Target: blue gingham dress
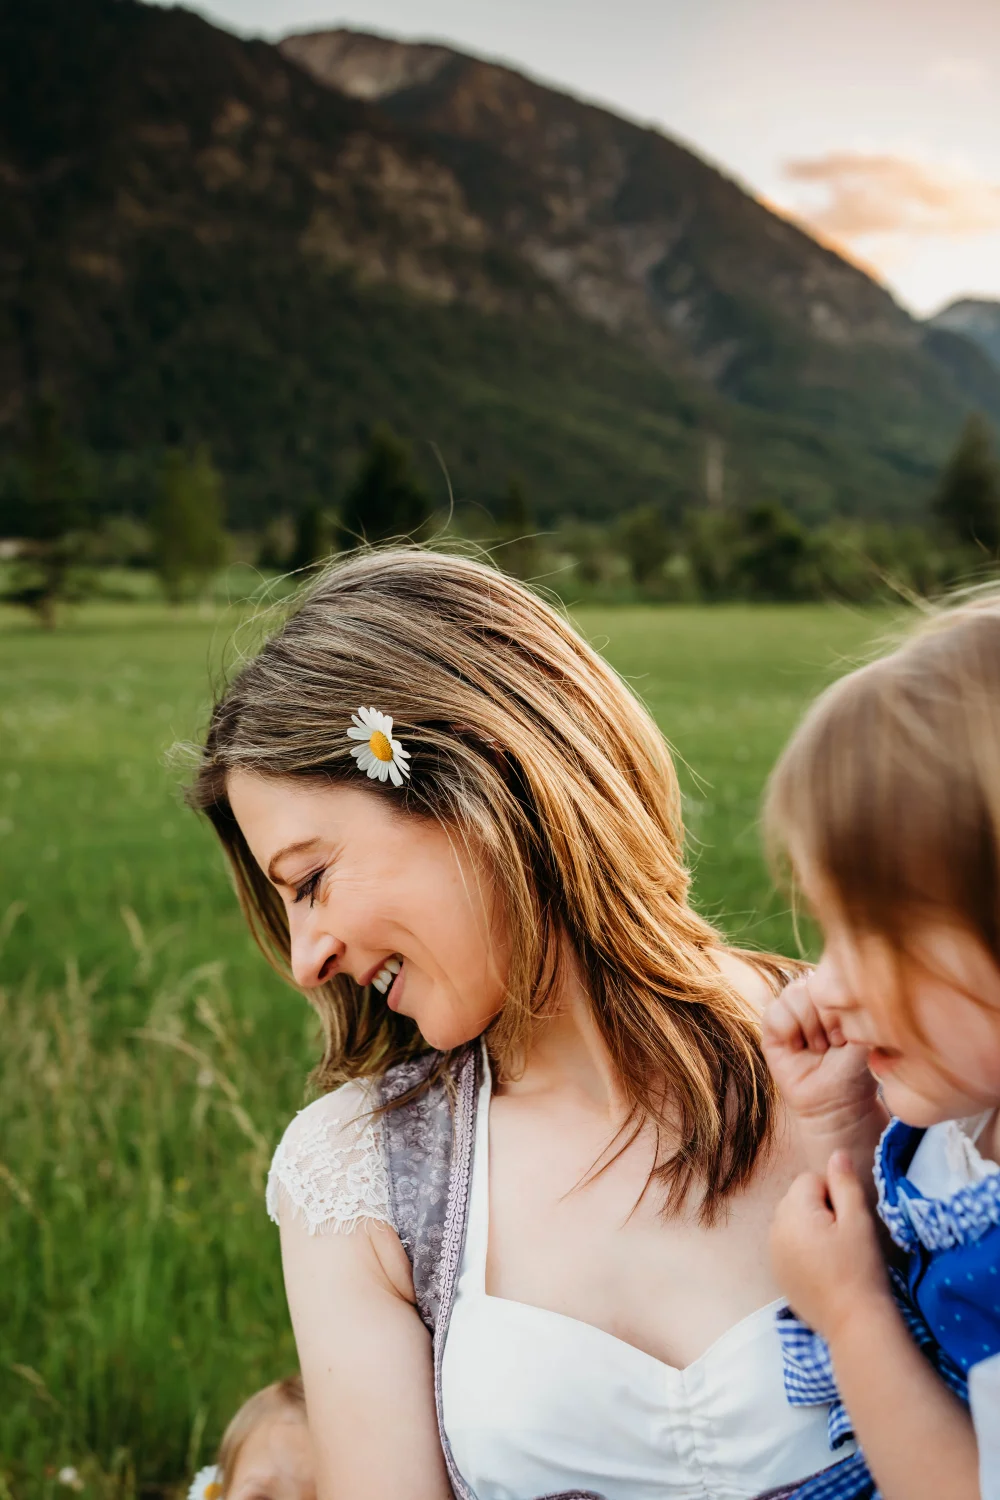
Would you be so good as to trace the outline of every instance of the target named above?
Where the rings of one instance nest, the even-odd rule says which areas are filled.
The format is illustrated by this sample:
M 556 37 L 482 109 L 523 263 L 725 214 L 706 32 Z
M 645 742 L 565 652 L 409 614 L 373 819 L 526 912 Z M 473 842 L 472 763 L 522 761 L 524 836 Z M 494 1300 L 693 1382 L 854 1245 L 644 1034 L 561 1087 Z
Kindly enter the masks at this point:
M 902 1271 L 891 1273 L 894 1297 L 914 1339 L 951 1390 L 967 1403 L 969 1374 L 977 1364 L 1000 1355 L 1000 1172 L 963 1187 L 947 1198 L 926 1198 L 905 1175 L 924 1132 L 894 1119 L 884 1133 L 874 1160 L 880 1215 L 904 1258 Z M 832 1402 L 828 1427 L 832 1455 L 853 1433 L 852 1422 L 837 1392 L 829 1351 L 825 1342 L 787 1309 L 780 1313 L 778 1327 L 783 1349 L 786 1395 L 793 1406 Z M 859 1451 L 792 1489 L 772 1493 L 801 1500 L 878 1500 L 878 1491 Z M 1000 1411 L 988 1415 L 1000 1425 Z

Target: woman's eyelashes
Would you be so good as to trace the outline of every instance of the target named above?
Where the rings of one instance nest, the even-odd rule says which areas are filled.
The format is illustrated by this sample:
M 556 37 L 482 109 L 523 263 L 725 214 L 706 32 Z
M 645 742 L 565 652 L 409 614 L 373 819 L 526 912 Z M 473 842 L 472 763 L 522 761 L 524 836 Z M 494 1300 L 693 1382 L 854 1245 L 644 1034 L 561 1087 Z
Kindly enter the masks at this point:
M 314 905 L 319 883 L 325 871 L 325 867 L 318 870 L 311 875 L 300 885 L 295 888 L 294 904 L 298 904 L 308 895 L 310 907 Z

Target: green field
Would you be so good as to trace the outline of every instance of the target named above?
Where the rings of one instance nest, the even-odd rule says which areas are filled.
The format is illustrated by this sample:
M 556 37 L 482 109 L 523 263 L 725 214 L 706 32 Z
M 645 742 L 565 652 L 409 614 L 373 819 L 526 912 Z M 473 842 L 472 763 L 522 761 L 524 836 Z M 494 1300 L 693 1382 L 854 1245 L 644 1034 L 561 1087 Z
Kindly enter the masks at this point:
M 93 1495 L 171 1488 L 210 1456 L 225 1418 L 245 1394 L 294 1365 L 274 1230 L 263 1215 L 262 1188 L 270 1151 L 289 1115 L 301 1105 L 316 1038 L 307 1005 L 270 974 L 249 944 L 212 838 L 179 803 L 180 770 L 164 759 L 172 742 L 196 735 L 238 617 L 148 606 L 87 608 L 50 636 L 11 611 L 0 618 L 0 1500 L 55 1493 L 58 1467 L 75 1464 Z M 587 610 L 578 623 L 648 703 L 681 758 L 698 904 L 741 942 L 789 949 L 789 919 L 769 889 L 757 848 L 756 807 L 766 771 L 807 699 L 884 631 L 889 617 L 831 607 Z

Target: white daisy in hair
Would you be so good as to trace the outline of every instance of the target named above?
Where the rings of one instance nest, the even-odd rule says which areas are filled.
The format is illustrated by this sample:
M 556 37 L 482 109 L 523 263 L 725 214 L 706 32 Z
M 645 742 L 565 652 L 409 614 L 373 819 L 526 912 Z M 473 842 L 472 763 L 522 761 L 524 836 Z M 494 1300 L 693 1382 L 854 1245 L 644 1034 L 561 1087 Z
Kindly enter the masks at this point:
M 188 1492 L 188 1500 L 218 1500 L 222 1493 L 222 1474 L 218 1466 L 213 1464 L 200 1469 L 194 1478 Z
M 349 738 L 365 742 L 351 749 L 351 755 L 356 758 L 359 769 L 365 771 L 368 777 L 383 782 L 390 779 L 395 787 L 402 787 L 405 778 L 410 776 L 410 768 L 406 763 L 410 757 L 398 740 L 392 737 L 393 718 L 373 708 L 362 707 L 352 717 L 352 726 L 346 732 Z

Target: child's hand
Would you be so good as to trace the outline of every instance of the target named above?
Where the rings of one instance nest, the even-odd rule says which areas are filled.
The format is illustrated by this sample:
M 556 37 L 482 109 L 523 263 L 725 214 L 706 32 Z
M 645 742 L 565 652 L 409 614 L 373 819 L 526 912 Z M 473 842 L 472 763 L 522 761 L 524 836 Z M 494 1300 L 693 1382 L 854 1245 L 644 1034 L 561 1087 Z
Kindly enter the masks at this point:
M 848 1318 L 867 1317 L 874 1304 L 882 1305 L 892 1298 L 874 1223 L 861 1185 L 845 1152 L 835 1152 L 829 1161 L 826 1180 L 814 1173 L 804 1173 L 794 1182 L 777 1209 L 771 1233 L 772 1260 L 780 1286 L 796 1314 L 834 1345 Z
M 861 1141 L 874 1145 L 886 1117 L 877 1097 L 877 1083 L 867 1068 L 865 1047 L 846 1041 L 835 1020 L 827 1028 L 810 993 L 808 977 L 789 984 L 766 1008 L 762 1026 L 762 1043 L 768 1065 L 787 1106 L 799 1122 L 811 1166 L 823 1170 L 834 1148 L 853 1148 Z

